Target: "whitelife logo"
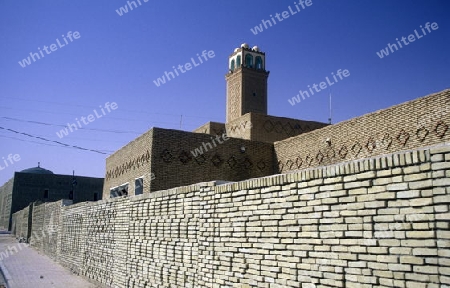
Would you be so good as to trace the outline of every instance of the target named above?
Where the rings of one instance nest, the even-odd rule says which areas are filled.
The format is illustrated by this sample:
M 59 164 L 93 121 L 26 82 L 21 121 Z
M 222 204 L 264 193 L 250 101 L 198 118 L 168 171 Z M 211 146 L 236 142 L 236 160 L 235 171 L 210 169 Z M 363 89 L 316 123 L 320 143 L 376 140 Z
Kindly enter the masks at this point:
M 226 141 L 230 139 L 227 135 L 227 133 L 223 133 L 222 135 L 216 135 L 216 137 L 211 137 L 211 143 L 207 142 L 202 142 L 202 146 L 200 146 L 191 151 L 191 153 L 195 158 L 205 153 L 214 148 L 217 147 L 217 143 L 222 144 Z M 251 121 L 249 126 L 248 127 L 246 123 L 241 122 L 236 128 L 235 132 L 235 136 L 233 137 L 240 136 L 241 136 L 244 131 L 245 133 L 245 129 L 249 129 L 253 127 Z M 220 139 L 222 136 L 222 142 Z
M 137 0 L 135 1 L 127 1 L 127 5 L 122 6 L 124 7 L 120 7 L 120 8 L 115 10 L 119 16 L 122 16 L 130 11 L 130 13 L 133 9 L 137 8 L 138 8 L 138 4 L 137 6 L 136 1 L 139 3 L 139 7 L 142 5 L 141 0 Z M 142 0 L 144 3 L 149 2 L 149 0 Z M 129 8 L 130 10 L 127 9 Z M 133 7 L 134 4 L 134 8 Z
M 69 123 L 67 124 L 67 128 L 65 128 L 56 133 L 57 135 L 60 139 L 66 136 L 68 136 L 69 132 L 72 132 L 82 128 L 80 121 L 81 119 L 81 121 L 85 126 L 93 122 L 97 119 L 101 118 L 106 115 L 105 108 L 109 114 L 112 110 L 117 110 L 118 106 L 116 102 L 111 102 L 113 103 L 106 102 L 103 108 L 101 105 L 99 106 L 101 110 L 101 114 L 98 113 L 96 109 L 93 110 L 93 114 L 90 114 L 86 117 L 82 116 L 79 121 L 78 117 L 75 119 L 76 123 Z M 87 120 L 88 122 L 85 121 Z
M 403 36 L 400 41 L 397 37 L 396 39 L 398 46 L 394 43 L 395 44 L 388 43 L 387 48 L 383 49 L 376 53 L 380 59 L 385 58 L 383 57 L 388 56 L 390 52 L 393 53 L 399 50 L 399 48 L 397 47 L 403 48 L 402 43 L 406 46 L 415 41 L 427 35 L 428 34 L 424 31 L 427 30 L 429 34 L 430 33 L 435 30 L 439 28 L 437 23 L 435 22 L 432 23 L 428 22 L 425 25 L 425 29 L 424 29 L 421 24 L 420 26 L 422 34 L 420 34 L 417 30 L 417 29 L 414 30 L 414 34 L 410 34 L 407 38 Z M 408 41 L 405 40 L 408 39 Z
M 298 94 L 290 99 L 288 99 L 288 102 L 293 106 L 297 103 L 298 103 L 302 102 L 301 101 L 300 95 L 304 101 L 305 100 L 305 96 L 309 98 L 310 96 L 309 92 L 308 94 L 308 89 L 312 96 L 313 94 L 314 96 L 314 91 L 318 93 L 330 86 L 334 85 L 335 84 L 339 81 L 338 76 L 340 80 L 342 80 L 347 77 L 351 75 L 350 74 L 349 70 L 345 69 L 340 69 L 336 72 L 336 76 L 332 71 L 332 77 L 334 81 L 334 82 L 329 80 L 328 76 L 324 78 L 327 82 L 323 81 L 318 84 L 314 83 L 311 88 L 311 85 L 308 85 L 309 90 L 308 88 L 306 91 L 299 90 L 299 94 Z
M 38 48 L 38 52 L 34 53 L 30 51 L 30 56 L 29 56 L 21 61 L 18 62 L 21 67 L 24 68 L 27 66 L 32 64 L 31 59 L 34 63 L 35 62 L 40 59 L 46 57 L 44 56 L 50 54 L 58 49 L 58 47 L 61 48 L 69 44 L 69 41 L 65 38 L 67 37 L 70 41 L 70 43 L 77 39 L 81 38 L 80 32 L 76 31 L 72 33 L 72 31 L 68 31 L 66 36 L 62 35 L 63 39 L 63 43 L 58 39 L 56 39 L 56 43 L 59 45 L 53 44 L 52 44 L 48 46 L 44 46 L 42 51 L 39 46 Z
M 19 154 L 10 154 L 6 157 L 8 158 L 6 160 L 5 157 L 2 157 L 5 167 L 3 167 L 0 163 L 0 171 L 3 170 L 11 165 L 12 165 L 16 162 L 20 161 L 21 159 Z M 8 160 L 9 162 L 11 164 L 8 164 Z
M 174 72 L 169 72 L 165 71 L 165 74 L 161 77 L 156 80 L 153 81 L 156 86 L 159 87 L 167 81 L 169 81 L 180 75 L 178 72 L 178 70 L 182 73 L 184 73 L 190 70 L 194 67 L 196 67 L 203 63 L 203 58 L 205 62 L 209 59 L 214 58 L 215 54 L 213 50 L 208 51 L 204 50 L 201 56 L 197 53 L 198 64 L 196 61 L 192 56 L 191 61 L 192 62 L 188 62 L 183 65 L 178 65 L 177 67 L 173 66 Z M 182 69 L 184 68 L 185 70 Z
M 216 135 L 216 137 L 211 137 L 211 143 L 207 142 L 208 143 L 202 142 L 202 146 L 199 146 L 199 148 L 195 148 L 195 149 L 191 151 L 192 154 L 195 158 L 207 152 L 208 150 L 213 149 L 213 144 L 215 148 L 216 147 L 217 147 L 216 139 L 219 145 L 225 143 L 223 142 L 229 140 L 229 138 L 226 133 L 221 134 L 223 135 Z M 220 140 L 221 136 L 223 140 L 223 141 Z
M 301 0 L 297 2 L 294 2 L 295 8 L 294 10 L 291 6 L 287 6 L 289 11 L 284 11 L 281 13 L 275 13 L 275 19 L 272 15 L 269 15 L 270 19 L 271 20 L 261 20 L 261 24 L 260 25 L 250 29 L 253 34 L 256 35 L 263 32 L 265 27 L 266 30 L 274 25 L 278 24 L 277 23 L 276 19 L 280 22 L 300 12 L 313 4 L 311 0 L 307 0 L 305 1 Z

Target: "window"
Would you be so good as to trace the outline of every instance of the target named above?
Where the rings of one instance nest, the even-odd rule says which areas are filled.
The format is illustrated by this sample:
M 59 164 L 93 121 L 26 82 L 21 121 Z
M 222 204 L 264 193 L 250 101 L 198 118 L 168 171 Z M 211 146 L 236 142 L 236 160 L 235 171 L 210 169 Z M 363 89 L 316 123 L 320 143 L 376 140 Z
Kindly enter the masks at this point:
M 255 59 L 255 63 L 256 69 L 261 69 L 259 70 L 263 69 L 263 67 L 262 58 L 259 56 L 258 55 Z
M 128 196 L 128 183 L 124 184 L 119 187 L 119 193 L 121 193 L 120 197 L 121 196 Z
M 110 191 L 110 198 L 118 197 L 123 196 L 128 196 L 128 183 L 127 183 L 120 186 L 111 188 Z
M 235 69 L 235 62 L 234 58 L 231 62 L 231 68 L 230 66 L 231 71 L 234 71 Z
M 73 200 L 73 191 L 72 189 L 69 193 L 69 200 Z
M 253 67 L 253 56 L 249 54 L 248 53 L 245 57 L 245 63 L 246 67 L 251 68 Z
M 112 198 L 120 196 L 119 193 L 118 187 L 113 187 L 115 188 L 111 188 L 110 191 L 110 198 Z
M 238 55 L 237 57 L 237 61 L 236 68 L 240 68 L 241 66 L 241 55 Z
M 143 179 L 142 177 L 140 178 L 135 179 L 135 195 L 138 195 L 143 194 Z
M 48 198 L 49 196 L 49 191 L 50 190 L 46 189 L 44 191 L 44 198 Z

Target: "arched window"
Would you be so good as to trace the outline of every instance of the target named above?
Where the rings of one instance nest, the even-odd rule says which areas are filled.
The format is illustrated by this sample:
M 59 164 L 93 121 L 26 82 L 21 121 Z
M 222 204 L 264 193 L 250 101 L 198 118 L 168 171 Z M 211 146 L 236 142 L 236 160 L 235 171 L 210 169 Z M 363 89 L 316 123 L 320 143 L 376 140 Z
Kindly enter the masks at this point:
M 246 67 L 251 68 L 253 67 L 253 56 L 249 54 L 248 53 L 245 57 L 245 63 Z
M 231 62 L 231 68 L 230 66 L 231 71 L 234 71 L 235 69 L 235 62 L 234 58 Z
M 238 55 L 237 58 L 237 63 L 236 67 L 239 68 L 241 67 L 241 55 Z
M 263 67 L 262 58 L 259 56 L 258 55 L 255 59 L 255 65 L 256 69 L 263 69 Z

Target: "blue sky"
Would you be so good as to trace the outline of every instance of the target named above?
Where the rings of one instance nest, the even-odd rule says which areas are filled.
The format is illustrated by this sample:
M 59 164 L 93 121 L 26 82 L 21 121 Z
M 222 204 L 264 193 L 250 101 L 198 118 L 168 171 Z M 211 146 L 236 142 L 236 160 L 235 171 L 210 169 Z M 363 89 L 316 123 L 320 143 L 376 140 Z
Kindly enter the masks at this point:
M 140 1 L 141 5 L 120 17 L 116 10 L 128 4 L 126 0 L 76 1 L 37 0 L 33 1 L 0 1 L 0 126 L 11 130 L 0 129 L 0 185 L 12 177 L 14 172 L 38 165 L 60 174 L 71 174 L 73 169 L 78 175 L 104 177 L 106 157 L 152 127 L 192 130 L 208 121 L 225 122 L 225 114 L 227 58 L 242 42 L 259 46 L 266 56 L 269 79 L 269 114 L 308 120 L 328 122 L 328 90 L 322 91 L 293 106 L 287 101 L 310 85 L 317 84 L 339 69 L 348 69 L 351 75 L 332 86 L 334 123 L 348 119 L 449 88 L 450 78 L 450 30 L 450 1 L 343 1 L 312 1 L 312 5 L 256 35 L 249 30 L 274 15 L 294 6 L 294 1 L 209 1 L 203 0 L 181 1 Z M 159 87 L 152 82 L 175 66 L 186 63 L 204 50 L 214 50 L 215 57 Z M 412 34 L 427 22 L 436 22 L 439 28 L 382 59 L 375 54 L 398 38 Z M 71 132 L 61 139 L 56 134 L 66 125 L 94 113 L 94 109 L 100 115 L 81 125 L 84 129 Z M 57 38 L 63 46 L 54 46 L 52 51 L 24 68 L 18 62 L 56 42 Z M 106 154 L 66 147 L 44 139 L 102 152 Z M 19 154 L 21 160 L 4 163 L 9 154 Z M 106 102 L 117 103 L 116 110 L 104 110 Z M 79 33 L 79 38 L 70 40 L 67 36 L 68 31 Z

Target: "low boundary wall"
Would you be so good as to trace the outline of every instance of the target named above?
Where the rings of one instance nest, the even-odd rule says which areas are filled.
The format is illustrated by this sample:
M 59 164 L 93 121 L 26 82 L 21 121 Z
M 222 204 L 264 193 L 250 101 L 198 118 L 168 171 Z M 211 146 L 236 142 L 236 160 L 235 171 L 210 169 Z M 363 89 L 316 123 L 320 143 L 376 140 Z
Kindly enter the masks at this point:
M 43 204 L 33 211 L 31 244 L 76 273 L 109 287 L 305 287 L 400 287 L 429 288 L 450 287 L 450 145 L 446 144 L 423 149 L 398 153 L 290 173 L 232 183 L 209 182 L 131 197 L 125 197 L 65 206 L 60 202 Z M 23 210 L 14 214 L 14 231 L 18 236 L 23 231 L 21 222 L 29 212 Z

